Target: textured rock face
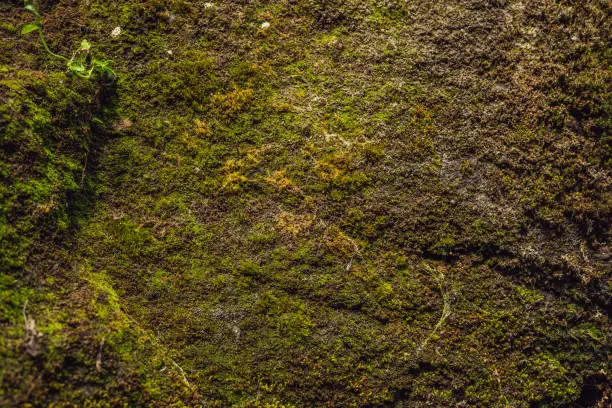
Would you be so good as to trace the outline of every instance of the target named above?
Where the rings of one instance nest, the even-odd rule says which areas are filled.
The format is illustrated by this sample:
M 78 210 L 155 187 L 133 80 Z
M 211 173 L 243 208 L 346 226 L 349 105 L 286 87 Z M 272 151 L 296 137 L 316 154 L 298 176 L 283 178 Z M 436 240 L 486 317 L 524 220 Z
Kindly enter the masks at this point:
M 112 60 L 118 82 L 75 79 L 45 55 L 36 39 L 18 35 L 28 16 L 18 3 L 0 7 L 0 268 L 0 406 L 336 406 L 552 406 L 609 406 L 610 300 L 610 8 L 606 2 L 552 4 L 544 1 L 217 1 L 152 1 L 53 1 L 39 4 L 50 48 L 65 56 L 85 37 L 101 58 Z

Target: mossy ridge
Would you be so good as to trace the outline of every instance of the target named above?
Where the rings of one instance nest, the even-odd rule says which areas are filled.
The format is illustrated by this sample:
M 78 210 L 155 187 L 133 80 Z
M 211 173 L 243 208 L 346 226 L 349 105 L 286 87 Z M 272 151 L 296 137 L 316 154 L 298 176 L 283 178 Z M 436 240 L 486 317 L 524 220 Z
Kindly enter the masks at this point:
M 166 406 L 193 400 L 194 390 L 184 377 L 181 369 L 155 337 L 145 332 L 128 316 L 120 308 L 117 295 L 108 284 L 103 274 L 87 273 L 87 282 L 78 275 L 92 269 L 84 265 L 60 281 L 66 292 L 60 293 L 47 278 L 48 288 L 54 295 L 27 297 L 31 302 L 27 314 L 35 318 L 38 330 L 43 334 L 40 353 L 30 358 L 23 349 L 23 325 L 21 321 L 9 326 L 10 330 L 3 339 L 2 393 L 0 400 L 8 406 L 42 406 L 53 403 L 69 406 L 81 405 L 105 407 L 131 405 Z
M 3 264 L 8 270 L 22 267 L 27 253 L 21 247 L 29 245 L 26 241 L 34 239 L 45 230 L 66 230 L 70 224 L 66 200 L 68 194 L 79 189 L 80 178 L 84 157 L 87 150 L 90 130 L 87 120 L 93 106 L 93 88 L 76 83 L 71 87 L 62 76 L 47 77 L 37 72 L 9 72 L 3 74 L 2 84 L 3 98 L 7 103 L 3 105 L 2 141 L 3 191 L 3 239 Z
M 0 83 L 2 95 L 2 201 L 1 238 L 2 324 L 6 331 L 2 339 L 2 381 L 0 400 L 3 405 L 21 405 L 40 406 L 53 401 L 74 404 L 81 402 L 93 406 L 116 406 L 118 402 L 112 394 L 120 395 L 121 404 L 128 400 L 140 404 L 153 394 L 178 395 L 165 401 L 188 399 L 193 390 L 185 391 L 182 378 L 175 376 L 176 370 L 144 387 L 137 378 L 139 369 L 146 379 L 153 369 L 137 367 L 134 361 L 135 353 L 141 351 L 146 355 L 165 356 L 166 352 L 139 343 L 152 341 L 112 313 L 93 312 L 87 301 L 108 296 L 98 288 L 92 291 L 78 283 L 82 277 L 73 271 L 72 256 L 68 250 L 76 227 L 85 220 L 91 208 L 91 195 L 95 188 L 95 165 L 101 138 L 107 137 L 114 117 L 107 90 L 92 82 L 76 80 L 60 72 L 49 74 L 5 65 L 2 69 Z M 31 350 L 31 357 L 24 348 L 23 315 L 33 317 L 42 336 L 41 349 Z M 98 372 L 96 356 L 102 349 L 100 338 L 106 338 L 104 351 L 109 353 Z M 172 392 L 159 390 L 168 378 L 176 382 Z M 10 53 L 19 59 L 28 54 L 14 52 L 23 44 L 17 43 Z M 117 367 L 124 382 L 117 382 Z M 116 331 L 107 336 L 102 332 L 112 329 Z M 166 357 L 155 361 L 169 363 Z M 130 349 L 120 352 L 127 345 Z

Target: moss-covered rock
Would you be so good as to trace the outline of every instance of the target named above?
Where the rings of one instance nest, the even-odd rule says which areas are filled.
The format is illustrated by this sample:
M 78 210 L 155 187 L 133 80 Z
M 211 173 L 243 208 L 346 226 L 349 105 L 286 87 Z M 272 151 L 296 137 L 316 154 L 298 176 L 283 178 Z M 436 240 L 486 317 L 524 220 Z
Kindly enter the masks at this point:
M 113 85 L 71 78 L 39 49 L 35 38 L 18 37 L 25 14 L 19 7 L 3 7 L 0 67 L 1 126 L 0 153 L 0 325 L 0 406 L 239 406 L 248 407 L 335 406 L 604 406 L 609 399 L 610 213 L 610 103 L 609 6 L 600 1 L 574 7 L 564 3 L 500 1 L 130 1 L 40 2 L 50 47 L 64 54 L 85 36 L 99 54 L 111 59 L 119 80 Z M 23 323 L 34 319 L 37 335 Z

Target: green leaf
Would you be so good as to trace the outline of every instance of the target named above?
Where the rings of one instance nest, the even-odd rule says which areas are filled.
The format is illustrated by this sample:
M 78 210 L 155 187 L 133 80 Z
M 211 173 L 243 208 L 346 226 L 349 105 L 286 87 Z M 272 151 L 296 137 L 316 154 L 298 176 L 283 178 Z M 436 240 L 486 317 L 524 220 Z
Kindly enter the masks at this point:
M 27 34 L 34 31 L 40 30 L 41 28 L 39 25 L 35 24 L 28 24 L 24 26 L 21 31 L 21 34 Z
M 30 4 L 26 4 L 28 5 L 25 5 L 25 9 L 33 13 L 34 14 L 38 17 L 40 17 L 40 15 L 33 5 Z
M 72 71 L 77 72 L 81 72 L 85 71 L 85 67 L 80 63 L 72 63 L 69 65 L 69 69 Z
M 103 61 L 101 60 L 93 59 L 92 62 L 92 64 L 102 68 L 108 67 L 111 61 L 107 60 Z
M 86 40 L 85 39 L 83 40 L 82 41 L 80 50 L 88 51 L 91 47 L 90 43 Z

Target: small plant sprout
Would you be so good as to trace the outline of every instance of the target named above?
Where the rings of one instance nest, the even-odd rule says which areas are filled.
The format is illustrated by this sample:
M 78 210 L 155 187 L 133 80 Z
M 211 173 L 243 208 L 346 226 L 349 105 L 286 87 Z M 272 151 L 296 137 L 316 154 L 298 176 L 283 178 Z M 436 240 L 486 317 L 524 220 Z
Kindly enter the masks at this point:
M 66 63 L 68 72 L 82 78 L 90 79 L 94 73 L 107 74 L 115 79 L 116 75 L 109 65 L 111 61 L 105 60 L 100 60 L 93 58 L 90 54 L 91 45 L 87 40 L 83 39 L 79 48 L 73 54 L 71 58 L 66 57 L 55 53 L 51 51 L 46 42 L 42 30 L 42 17 L 36 8 L 26 0 L 25 9 L 34 15 L 35 19 L 34 23 L 25 25 L 20 32 L 26 34 L 38 31 L 40 40 L 46 52 L 53 57 Z

